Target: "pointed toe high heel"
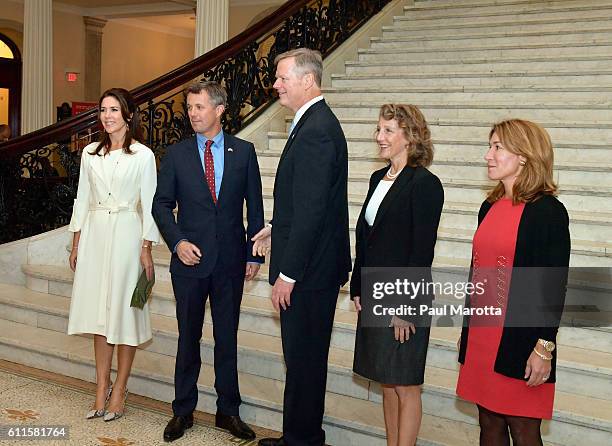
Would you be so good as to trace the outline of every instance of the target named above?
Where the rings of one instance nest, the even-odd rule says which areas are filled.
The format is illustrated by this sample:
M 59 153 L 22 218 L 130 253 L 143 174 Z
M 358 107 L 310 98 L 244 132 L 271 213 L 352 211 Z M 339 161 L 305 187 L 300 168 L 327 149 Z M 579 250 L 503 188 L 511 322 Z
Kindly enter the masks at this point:
M 106 398 L 105 399 L 104 408 L 100 409 L 93 409 L 89 410 L 86 414 L 86 419 L 91 419 L 103 417 L 106 413 L 106 405 L 108 404 L 112 390 L 112 383 L 107 390 Z
M 123 409 L 119 412 L 106 412 L 103 417 L 103 421 L 108 422 L 113 421 L 123 417 L 125 410 L 125 405 L 127 400 L 128 394 L 128 389 L 126 389 L 124 394 L 123 405 Z

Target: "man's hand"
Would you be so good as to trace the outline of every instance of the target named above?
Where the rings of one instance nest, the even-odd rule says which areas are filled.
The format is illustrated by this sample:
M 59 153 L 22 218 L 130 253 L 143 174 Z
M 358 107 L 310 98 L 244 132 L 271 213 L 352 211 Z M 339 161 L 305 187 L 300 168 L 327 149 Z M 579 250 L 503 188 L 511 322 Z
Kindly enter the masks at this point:
M 246 263 L 245 281 L 249 281 L 255 278 L 259 271 L 261 265 L 256 263 Z
M 273 287 L 272 292 L 272 296 L 271 298 L 274 309 L 279 312 L 281 307 L 285 311 L 290 305 L 290 296 L 295 284 L 283 280 L 279 277 L 276 281 Z
M 181 262 L 188 266 L 193 266 L 200 263 L 200 259 L 202 255 L 200 249 L 195 245 L 185 240 L 179 242 L 176 248 L 176 252 Z
M 356 312 L 360 312 L 362 309 L 360 302 L 360 296 L 354 296 L 353 300 Z
M 253 256 L 266 256 L 270 252 L 271 242 L 271 227 L 268 226 L 261 229 L 251 240 L 254 242 L 252 252 Z

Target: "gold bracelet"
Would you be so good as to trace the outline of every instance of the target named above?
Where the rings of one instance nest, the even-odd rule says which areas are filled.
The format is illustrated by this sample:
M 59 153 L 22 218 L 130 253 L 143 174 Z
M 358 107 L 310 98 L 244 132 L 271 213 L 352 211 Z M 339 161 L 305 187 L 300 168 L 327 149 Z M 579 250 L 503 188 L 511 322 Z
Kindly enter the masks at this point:
M 552 355 L 549 357 L 537 351 L 535 347 L 533 350 L 536 354 L 537 355 L 542 359 L 546 361 L 551 361 L 553 359 Z
M 143 244 L 142 247 L 143 248 L 151 249 L 152 247 L 152 245 L 147 244 Z

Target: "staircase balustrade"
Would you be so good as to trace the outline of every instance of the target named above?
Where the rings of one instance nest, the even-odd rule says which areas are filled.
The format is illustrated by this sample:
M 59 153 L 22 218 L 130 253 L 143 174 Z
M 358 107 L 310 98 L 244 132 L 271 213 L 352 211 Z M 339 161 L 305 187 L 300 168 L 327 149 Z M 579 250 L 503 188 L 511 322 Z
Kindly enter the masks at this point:
M 131 91 L 139 107 L 145 138 L 143 142 L 153 150 L 158 160 L 163 156 L 166 147 L 193 134 L 188 118 L 183 90 L 186 84 L 198 79 L 215 80 L 225 87 L 228 94 L 228 105 L 222 121 L 225 130 L 234 133 L 245 127 L 277 99 L 272 87 L 275 79 L 274 59 L 278 54 L 297 47 L 317 49 L 326 57 L 392 0 L 292 0 L 284 4 L 271 14 L 224 44 L 172 71 Z M 16 240 L 60 227 L 68 223 L 77 189 L 81 152 L 87 144 L 98 139 L 100 128 L 97 108 L 71 118 L 0 144 L 0 243 Z

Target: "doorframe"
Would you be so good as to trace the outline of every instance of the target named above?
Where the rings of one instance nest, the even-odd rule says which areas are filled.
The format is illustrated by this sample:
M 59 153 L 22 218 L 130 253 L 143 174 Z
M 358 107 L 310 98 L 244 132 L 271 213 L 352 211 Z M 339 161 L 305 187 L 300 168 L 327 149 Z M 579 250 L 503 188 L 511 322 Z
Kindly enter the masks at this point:
M 8 121 L 13 137 L 20 135 L 21 113 L 22 72 L 22 60 L 21 53 L 14 41 L 4 34 L 0 32 L 0 40 L 8 46 L 13 53 L 14 59 L 0 58 L 0 88 L 9 88 L 9 101 Z

